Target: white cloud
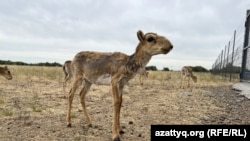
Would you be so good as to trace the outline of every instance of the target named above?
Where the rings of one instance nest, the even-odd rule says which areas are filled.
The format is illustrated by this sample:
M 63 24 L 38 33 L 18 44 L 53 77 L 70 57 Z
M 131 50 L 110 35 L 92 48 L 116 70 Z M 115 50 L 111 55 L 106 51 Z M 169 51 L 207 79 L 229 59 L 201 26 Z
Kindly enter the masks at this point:
M 234 30 L 243 23 L 246 15 L 246 11 L 250 6 L 250 1 L 241 0 L 237 1 L 233 0 L 212 0 L 208 1 L 192 0 L 187 1 L 183 0 L 169 1 L 171 0 L 158 0 L 154 1 L 148 0 L 138 0 L 118 1 L 108 0 L 102 1 L 80 0 L 62 0 L 58 1 L 48 0 L 39 1 L 27 0 L 26 1 L 18 0 L 0 1 L 0 59 L 8 58 L 10 60 L 17 60 L 30 62 L 34 60 L 41 61 L 47 60 L 51 62 L 65 60 L 76 53 L 83 50 L 108 51 L 110 52 L 119 51 L 129 54 L 133 53 L 138 42 L 136 35 L 137 30 L 140 29 L 146 32 L 155 32 L 168 37 L 174 45 L 174 49 L 166 56 L 154 56 L 150 64 L 159 66 L 159 68 L 164 66 L 165 59 L 171 65 L 173 69 L 179 69 L 181 65 L 203 65 L 209 69 L 232 35 Z M 51 57 L 45 57 L 47 53 Z M 37 59 L 29 59 L 37 56 Z

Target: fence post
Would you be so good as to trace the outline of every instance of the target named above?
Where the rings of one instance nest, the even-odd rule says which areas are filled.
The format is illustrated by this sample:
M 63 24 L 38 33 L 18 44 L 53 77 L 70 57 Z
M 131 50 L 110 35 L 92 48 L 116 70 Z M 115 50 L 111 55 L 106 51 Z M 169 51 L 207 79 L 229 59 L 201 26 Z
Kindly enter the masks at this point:
M 232 53 L 232 60 L 231 64 L 230 68 L 231 66 L 230 77 L 230 82 L 231 82 L 233 70 L 234 70 L 233 64 L 234 62 L 234 51 L 235 43 L 236 33 L 236 29 L 234 32 L 233 44 L 232 48 L 233 46 Z
M 225 46 L 224 53 L 223 67 L 224 79 L 225 81 L 226 77 L 226 56 L 227 46 Z
M 220 66 L 219 71 L 222 75 L 223 65 L 223 61 L 222 63 L 223 59 L 223 51 L 222 49 L 221 55 Z
M 240 76 L 240 80 L 241 82 L 244 78 L 244 74 L 246 69 L 247 55 L 247 48 L 244 48 L 248 46 L 249 40 L 249 35 L 250 29 L 249 31 L 250 25 L 250 15 L 249 17 L 250 13 L 250 10 L 247 10 L 247 13 L 245 25 L 245 33 L 244 38 L 243 51 L 242 62 Z
M 226 66 L 226 70 L 225 77 L 227 77 L 227 73 L 231 70 L 227 70 L 231 68 L 228 68 L 228 64 L 229 56 L 230 46 L 230 42 L 229 40 L 228 46 L 227 57 Z

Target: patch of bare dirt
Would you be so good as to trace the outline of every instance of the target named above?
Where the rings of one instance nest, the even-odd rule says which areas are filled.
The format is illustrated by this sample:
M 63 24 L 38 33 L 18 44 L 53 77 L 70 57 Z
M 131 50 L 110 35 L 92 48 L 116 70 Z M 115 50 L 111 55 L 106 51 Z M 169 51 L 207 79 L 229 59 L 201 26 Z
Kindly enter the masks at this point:
M 63 93 L 61 80 L 54 80 L 26 78 L 26 79 L 7 81 L 1 78 L 0 81 L 0 98 L 3 102 L 0 103 L 0 110 L 4 111 L 8 115 L 0 114 L 0 140 L 9 141 L 34 141 L 65 141 L 71 140 L 80 141 L 110 141 L 112 136 L 111 130 L 112 122 L 112 96 L 110 87 L 93 85 L 87 95 L 86 100 L 87 108 L 94 127 L 88 127 L 85 123 L 79 99 L 78 93 L 75 94 L 72 111 L 72 128 L 66 128 L 66 116 L 67 102 Z M 231 84 L 225 84 L 221 85 L 220 83 L 211 85 L 207 84 L 201 85 L 195 84 L 190 88 L 180 89 L 178 80 L 171 79 L 166 81 L 152 80 L 146 80 L 141 86 L 137 80 L 133 80 L 125 87 L 123 97 L 123 104 L 121 114 L 121 124 L 125 133 L 121 138 L 124 141 L 132 141 L 136 140 L 145 141 L 150 141 L 150 126 L 153 124 L 243 124 L 250 124 L 250 101 L 244 97 L 237 94 L 231 89 Z

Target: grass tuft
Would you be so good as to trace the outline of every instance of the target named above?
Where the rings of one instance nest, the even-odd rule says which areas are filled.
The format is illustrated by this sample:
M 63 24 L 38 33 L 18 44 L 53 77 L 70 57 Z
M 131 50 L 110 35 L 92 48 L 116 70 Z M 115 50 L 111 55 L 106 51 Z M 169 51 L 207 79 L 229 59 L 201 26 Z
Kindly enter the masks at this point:
M 43 112 L 41 111 L 45 109 L 42 107 L 42 106 L 35 103 L 30 103 L 30 108 L 31 108 L 33 112 Z
M 7 109 L 0 108 L 0 116 L 12 116 L 13 114 L 13 112 L 11 110 Z
M 4 99 L 0 97 L 0 105 L 1 105 L 5 103 Z

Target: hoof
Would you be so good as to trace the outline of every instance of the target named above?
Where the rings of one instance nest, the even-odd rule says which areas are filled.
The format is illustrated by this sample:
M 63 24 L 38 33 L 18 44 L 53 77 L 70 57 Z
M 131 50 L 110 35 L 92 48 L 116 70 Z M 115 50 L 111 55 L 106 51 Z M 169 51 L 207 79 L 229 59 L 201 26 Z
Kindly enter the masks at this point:
M 115 137 L 113 141 L 121 141 L 119 137 L 116 137 L 116 139 Z
M 71 124 L 68 124 L 67 127 L 72 127 Z

